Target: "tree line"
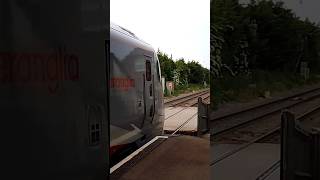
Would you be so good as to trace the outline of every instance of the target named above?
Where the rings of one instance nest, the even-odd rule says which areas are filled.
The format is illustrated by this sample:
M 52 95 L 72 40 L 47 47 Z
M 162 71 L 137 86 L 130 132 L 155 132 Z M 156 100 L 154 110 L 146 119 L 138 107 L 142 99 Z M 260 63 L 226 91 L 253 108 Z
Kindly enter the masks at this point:
M 225 75 L 232 76 L 243 75 L 247 75 L 256 69 L 268 71 L 278 71 L 294 73 L 298 73 L 301 62 L 308 62 L 311 73 L 318 73 L 320 70 L 319 51 L 320 53 L 320 37 L 319 24 L 314 23 L 307 19 L 303 20 L 295 15 L 291 10 L 284 7 L 284 3 L 279 1 L 275 2 L 270 0 L 251 0 L 248 4 L 244 5 L 239 4 L 238 0 L 213 0 L 211 3 L 211 26 L 210 30 L 211 36 L 211 70 L 213 78 L 221 78 Z
M 199 84 L 203 85 L 205 83 L 209 83 L 209 75 L 210 73 L 208 69 L 201 66 L 198 62 L 194 60 L 190 61 L 187 61 L 183 58 L 182 58 L 175 60 L 174 60 L 171 55 L 170 57 L 165 53 L 158 50 L 157 53 L 160 64 L 162 75 L 164 78 L 165 76 L 166 81 L 171 81 L 175 82 L 175 85 L 179 87 L 184 87 L 191 83 L 192 84 Z
M 212 107 L 217 107 L 218 104 L 230 101 L 247 101 L 259 97 L 265 97 L 269 94 L 278 91 L 283 91 L 309 83 L 315 83 L 319 82 L 318 74 L 320 73 L 320 31 L 319 24 L 312 22 L 307 18 L 303 19 L 295 15 L 293 11 L 285 7 L 284 3 L 280 1 L 266 0 L 252 0 L 245 4 L 240 4 L 238 0 L 211 0 L 210 15 L 211 20 L 210 27 L 210 70 L 211 96 Z

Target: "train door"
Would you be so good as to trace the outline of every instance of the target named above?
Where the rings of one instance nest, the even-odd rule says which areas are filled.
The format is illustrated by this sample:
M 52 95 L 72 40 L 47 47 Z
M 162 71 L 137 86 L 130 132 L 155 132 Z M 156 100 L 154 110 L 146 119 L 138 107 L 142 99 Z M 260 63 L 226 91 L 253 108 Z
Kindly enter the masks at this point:
M 155 63 L 154 64 L 154 79 L 155 99 L 155 106 L 154 104 L 155 110 L 155 117 L 162 115 L 162 108 L 163 110 L 162 103 L 162 92 L 161 79 L 161 75 L 159 63 L 157 56 L 155 53 L 154 59 Z M 159 123 L 159 118 L 155 120 L 152 122 L 158 121 L 155 123 Z
M 144 91 L 145 109 L 145 122 L 147 123 L 151 123 L 154 117 L 154 106 L 155 102 L 154 93 L 154 77 L 152 71 L 152 57 L 148 56 L 145 56 L 145 72 Z

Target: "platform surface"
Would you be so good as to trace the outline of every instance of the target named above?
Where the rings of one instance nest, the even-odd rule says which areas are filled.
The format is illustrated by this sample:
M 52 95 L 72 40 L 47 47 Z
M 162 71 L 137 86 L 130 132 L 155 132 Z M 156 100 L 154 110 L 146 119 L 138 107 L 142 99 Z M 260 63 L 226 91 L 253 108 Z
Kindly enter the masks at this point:
M 233 150 L 241 146 L 240 144 L 216 144 L 210 147 L 210 162 L 212 162 L 217 159 L 219 158 L 228 152 Z
M 209 141 L 200 138 L 188 136 L 179 136 L 177 137 L 171 137 L 166 140 L 142 159 L 140 160 L 120 176 L 116 179 L 125 180 L 175 180 L 179 179 L 184 180 L 209 180 Z
M 223 160 L 218 162 L 210 167 L 211 179 L 214 180 L 254 180 L 262 174 L 276 162 L 280 159 L 280 145 L 276 144 L 257 143 L 250 146 L 230 156 Z M 231 150 L 237 147 L 237 145 L 230 145 L 211 146 L 210 151 L 212 156 L 211 161 L 217 158 Z M 276 172 L 272 177 L 270 176 L 270 180 L 276 180 L 280 179 Z
M 264 179 L 266 180 L 280 180 L 280 168 L 278 168 L 269 175 L 267 175 L 269 176 Z
M 180 129 L 180 131 L 189 132 L 196 132 L 197 130 L 197 111 L 198 111 L 197 107 L 166 107 L 165 110 L 165 115 L 164 130 L 167 131 L 174 131 L 185 122 L 188 120 L 190 120 L 189 122 Z

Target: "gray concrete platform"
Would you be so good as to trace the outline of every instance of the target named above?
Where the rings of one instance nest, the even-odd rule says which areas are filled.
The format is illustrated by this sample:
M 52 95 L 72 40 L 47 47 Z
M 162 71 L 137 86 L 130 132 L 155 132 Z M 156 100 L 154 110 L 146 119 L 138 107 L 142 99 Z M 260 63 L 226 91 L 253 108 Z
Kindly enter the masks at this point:
M 174 131 L 185 122 L 190 119 L 190 121 L 180 129 L 180 131 L 187 132 L 196 132 L 197 130 L 197 114 L 198 108 L 196 107 L 168 107 L 166 108 L 165 109 L 165 115 L 164 130 L 167 131 Z
M 111 173 L 111 179 L 128 180 L 175 180 L 179 179 L 188 180 L 209 180 L 209 141 L 200 138 L 189 136 L 179 136 L 177 137 L 170 137 L 155 148 L 142 158 L 128 168 L 124 171 L 120 174 L 119 173 L 115 176 Z
M 262 174 L 276 162 L 280 159 L 280 144 L 276 144 L 256 143 L 258 144 L 253 144 L 242 150 L 211 166 L 210 165 L 211 180 L 254 180 Z M 233 149 L 237 147 L 237 145 L 231 144 L 219 145 L 215 145 L 210 147 L 210 152 L 212 156 L 211 160 L 213 160 Z M 280 179 L 279 174 L 275 173 L 272 177 L 267 177 L 271 180 L 276 180 Z
M 240 144 L 214 144 L 214 145 L 210 147 L 210 162 L 212 162 L 217 159 L 219 158 L 228 152 L 229 152 L 241 146 Z
M 264 179 L 266 180 L 280 180 L 280 168 L 277 168 L 276 170 L 272 172 L 269 176 Z

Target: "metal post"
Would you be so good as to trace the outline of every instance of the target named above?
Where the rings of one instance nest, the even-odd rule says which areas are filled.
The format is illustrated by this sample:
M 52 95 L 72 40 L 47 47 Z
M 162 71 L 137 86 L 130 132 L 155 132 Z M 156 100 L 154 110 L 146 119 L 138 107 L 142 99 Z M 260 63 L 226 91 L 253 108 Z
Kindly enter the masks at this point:
M 281 159 L 280 163 L 281 167 L 280 174 L 281 180 L 289 180 L 293 179 L 300 180 L 308 179 L 313 180 L 318 180 L 320 177 L 319 166 L 320 168 L 320 129 L 315 129 L 311 131 L 304 128 L 301 124 L 300 117 L 296 119 L 294 114 L 287 111 L 283 111 L 281 119 L 282 119 L 281 130 Z M 304 168 L 309 167 L 311 168 Z
M 292 134 L 291 130 L 292 128 L 291 126 L 294 121 L 295 117 L 294 114 L 286 110 L 282 113 L 281 120 L 281 155 L 280 168 L 281 166 L 280 173 L 280 179 L 283 180 L 291 179 L 290 175 L 291 174 L 287 172 L 292 172 L 293 170 L 291 166 L 292 166 L 292 163 L 288 162 L 290 161 L 290 143 L 288 142 L 291 138 Z
M 197 136 L 201 136 L 202 135 L 206 132 L 208 131 L 208 117 L 209 110 L 208 112 L 209 106 L 209 105 L 202 102 L 202 98 L 200 96 L 198 99 L 198 119 L 197 132 Z

